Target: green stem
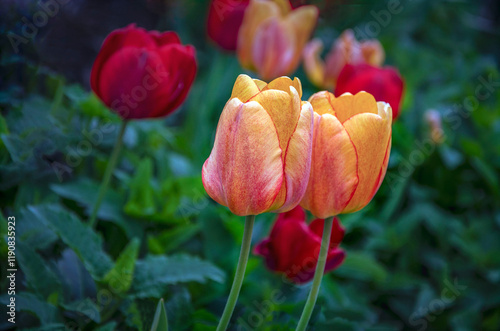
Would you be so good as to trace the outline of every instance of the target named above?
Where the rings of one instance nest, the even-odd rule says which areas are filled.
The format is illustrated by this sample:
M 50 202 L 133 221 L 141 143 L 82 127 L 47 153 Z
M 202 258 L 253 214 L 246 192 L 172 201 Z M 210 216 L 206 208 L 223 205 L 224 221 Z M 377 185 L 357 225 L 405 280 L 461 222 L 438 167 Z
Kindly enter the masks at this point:
M 242 284 L 244 276 L 250 250 L 253 227 L 255 215 L 250 215 L 246 217 L 246 218 L 241 249 L 238 263 L 233 282 L 231 289 L 225 308 L 218 326 L 216 331 L 222 331 L 226 330 L 229 323 L 235 307 L 239 294 Z
M 332 228 L 333 221 L 333 217 L 325 219 L 321 247 L 318 258 L 318 262 L 316 268 L 311 290 L 308 297 L 298 324 L 296 331 L 305 331 L 309 322 L 311 316 L 317 299 L 326 263 Z
M 106 192 L 111 178 L 112 173 L 116 165 L 118 158 L 123 142 L 123 136 L 128 122 L 127 120 L 123 120 L 122 124 L 110 158 L 99 190 L 98 195 L 89 220 L 89 224 L 91 228 L 94 228 L 96 224 L 98 211 Z

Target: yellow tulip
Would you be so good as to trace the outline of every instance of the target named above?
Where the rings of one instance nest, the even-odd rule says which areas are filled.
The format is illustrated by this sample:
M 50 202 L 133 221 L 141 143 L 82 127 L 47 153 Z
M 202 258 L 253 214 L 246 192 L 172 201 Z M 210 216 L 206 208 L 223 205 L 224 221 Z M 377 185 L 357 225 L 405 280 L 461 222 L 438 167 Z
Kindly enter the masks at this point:
M 241 216 L 254 215 L 269 211 L 285 212 L 297 206 L 304 194 L 309 177 L 312 148 L 313 112 L 310 102 L 301 102 L 302 90 L 300 80 L 283 77 L 274 80 L 268 84 L 241 74 L 235 82 L 230 100 L 226 104 L 222 112 L 217 129 L 213 150 L 204 164 L 202 171 L 203 184 L 209 196 L 220 204 L 228 207 L 235 214 Z
M 374 39 L 358 42 L 352 30 L 348 29 L 342 33 L 333 45 L 324 62 L 320 57 L 321 52 L 323 48 L 323 43 L 318 39 L 314 39 L 305 46 L 304 51 L 304 68 L 309 79 L 313 84 L 321 88 L 332 90 L 335 87 L 338 76 L 345 64 L 359 64 L 364 63 L 379 67 L 383 64 L 385 57 L 385 53 L 383 48 L 379 41 Z
M 270 80 L 280 76 L 293 73 L 300 62 L 302 51 L 316 24 L 318 11 L 314 5 L 302 6 L 293 10 L 288 0 L 276 0 L 272 1 L 258 0 L 252 0 L 245 12 L 242 24 L 238 34 L 237 55 L 242 67 L 255 71 L 265 80 Z
M 314 130 L 313 147 L 310 178 L 306 192 L 300 205 L 319 218 L 326 218 L 340 214 L 358 211 L 368 204 L 377 191 L 385 175 L 389 158 L 391 143 L 392 110 L 388 104 L 383 102 L 376 102 L 373 96 L 365 92 L 360 92 L 355 95 L 346 93 L 336 99 L 332 93 L 324 91 L 313 94 L 309 100 L 314 110 Z

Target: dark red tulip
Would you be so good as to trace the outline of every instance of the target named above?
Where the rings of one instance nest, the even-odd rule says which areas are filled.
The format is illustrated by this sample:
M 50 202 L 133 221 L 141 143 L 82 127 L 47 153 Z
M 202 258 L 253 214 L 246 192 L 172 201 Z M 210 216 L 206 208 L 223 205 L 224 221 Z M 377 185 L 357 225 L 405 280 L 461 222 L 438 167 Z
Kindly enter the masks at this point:
M 105 104 L 125 119 L 155 118 L 165 116 L 174 111 L 184 100 L 194 80 L 197 68 L 194 46 L 182 45 L 179 38 L 175 32 L 170 32 L 147 31 L 132 24 L 124 28 L 111 32 L 105 40 L 92 68 L 91 79 L 91 88 Z
M 335 95 L 339 96 L 345 92 L 349 92 L 355 94 L 361 91 L 365 91 L 373 95 L 377 101 L 383 101 L 389 103 L 392 109 L 393 119 L 397 118 L 399 114 L 404 87 L 404 82 L 397 69 L 388 66 L 380 68 L 365 64 L 360 64 L 356 65 L 346 64 L 343 68 L 338 77 L 335 91 Z
M 212 0 L 209 9 L 207 27 L 209 37 L 217 43 L 222 48 L 226 50 L 232 51 L 236 50 L 237 44 L 238 32 L 242 22 L 245 10 L 251 0 Z
M 269 269 L 283 274 L 291 281 L 299 284 L 308 282 L 313 278 L 320 249 L 324 223 L 324 219 L 316 219 L 308 225 L 306 222 L 306 216 L 304 210 L 299 206 L 288 212 L 279 214 L 269 237 L 260 242 L 255 248 L 254 253 L 265 257 L 266 264 Z M 325 268 L 325 273 L 337 268 L 343 262 L 345 255 L 344 251 L 338 248 L 338 246 L 342 240 L 345 232 L 336 216 L 333 225 L 327 260 Z

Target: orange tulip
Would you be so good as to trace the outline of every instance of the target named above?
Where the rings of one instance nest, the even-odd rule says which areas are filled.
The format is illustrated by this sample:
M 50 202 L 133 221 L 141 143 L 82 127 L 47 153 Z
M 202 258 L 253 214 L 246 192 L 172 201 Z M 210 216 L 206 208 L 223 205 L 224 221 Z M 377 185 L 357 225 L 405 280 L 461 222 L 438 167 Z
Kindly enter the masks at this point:
M 310 178 L 306 192 L 300 205 L 319 218 L 326 218 L 340 214 L 358 211 L 368 204 L 377 191 L 385 175 L 389 158 L 391 143 L 392 110 L 388 104 L 383 102 L 376 102 L 373 96 L 365 92 L 361 92 L 355 95 L 347 93 L 337 98 L 331 93 L 324 91 L 313 94 L 309 100 L 314 110 L 314 136 Z
M 289 74 L 295 71 L 300 61 L 302 51 L 317 21 L 318 11 L 315 6 L 302 6 L 293 10 L 288 0 L 265 1 L 261 0 L 251 0 L 250 4 L 246 9 L 242 25 L 239 31 L 237 51 L 239 61 L 242 67 L 258 72 L 262 79 L 269 80 L 280 76 Z
M 352 30 L 348 29 L 343 32 L 333 45 L 324 62 L 319 56 L 323 48 L 323 43 L 318 39 L 314 39 L 305 46 L 304 53 L 304 68 L 309 79 L 313 84 L 321 88 L 328 89 L 334 89 L 338 76 L 345 64 L 358 64 L 365 63 L 374 66 L 381 66 L 385 58 L 385 53 L 383 48 L 379 41 L 374 39 L 358 42 Z
M 297 206 L 303 196 L 306 189 L 310 171 L 312 147 L 313 111 L 309 102 L 301 102 L 302 90 L 300 80 L 283 77 L 274 80 L 268 84 L 241 74 L 235 82 L 230 100 L 226 104 L 222 112 L 217 129 L 213 150 L 203 166 L 202 175 L 203 184 L 208 194 L 220 204 L 228 207 L 235 214 L 241 216 L 259 214 L 268 211 L 286 212 Z

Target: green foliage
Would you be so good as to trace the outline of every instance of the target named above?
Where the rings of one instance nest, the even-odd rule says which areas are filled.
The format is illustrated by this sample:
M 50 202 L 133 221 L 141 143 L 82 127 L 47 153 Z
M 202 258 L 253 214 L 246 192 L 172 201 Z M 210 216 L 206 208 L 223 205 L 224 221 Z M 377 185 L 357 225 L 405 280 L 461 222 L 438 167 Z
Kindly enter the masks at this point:
M 224 54 L 207 41 L 201 18 L 205 18 L 208 1 L 179 1 L 163 15 L 158 30 L 176 29 L 183 41 L 197 47 L 198 75 L 187 99 L 180 109 L 165 119 L 130 121 L 124 137 L 124 146 L 99 213 L 95 230 L 87 224 L 121 121 L 84 84 L 74 83 L 35 60 L 49 27 L 40 28 L 40 33 L 22 54 L 14 54 L 7 38 L 0 38 L 0 243 L 0 261 L 7 261 L 7 216 L 16 216 L 17 324 L 19 330 L 148 330 L 155 322 L 168 327 L 172 330 L 215 330 L 229 290 L 243 230 L 243 220 L 211 201 L 203 188 L 200 171 L 211 150 L 218 118 L 231 93 L 232 83 L 242 71 L 234 54 Z M 371 203 L 360 212 L 339 216 L 347 232 L 341 247 L 348 254 L 343 265 L 325 277 L 311 323 L 312 330 L 497 330 L 500 321 L 500 91 L 498 19 L 490 28 L 485 17 L 491 10 L 485 2 L 465 1 L 400 1 L 402 10 L 383 25 L 377 15 L 388 8 L 387 0 L 346 3 L 309 1 L 320 6 L 321 12 L 315 35 L 324 41 L 326 49 L 345 28 L 353 28 L 359 38 L 379 38 L 386 51 L 386 64 L 397 67 L 405 79 L 405 96 L 401 114 L 393 126 L 391 157 L 385 181 Z M 310 286 L 294 286 L 266 269 L 262 258 L 251 255 L 240 298 L 231 323 L 231 329 L 254 330 L 294 330 Z M 433 108 L 443 119 L 444 143 L 432 144 L 424 113 Z M 257 216 L 252 245 L 267 236 L 275 215 Z M 6 269 L 0 270 L 0 304 L 8 304 Z M 302 81 L 305 100 L 316 91 L 300 67 L 296 74 Z M 15 29 L 23 14 L 11 25 L 1 16 L 0 35 Z M 0 321 L 0 330 L 11 326 Z M 94 24 L 97 18 L 84 16 Z M 486 95 L 479 98 L 478 89 Z
M 151 328 L 151 331 L 168 331 L 168 321 L 164 305 L 164 300 L 160 299 L 157 307 Z

